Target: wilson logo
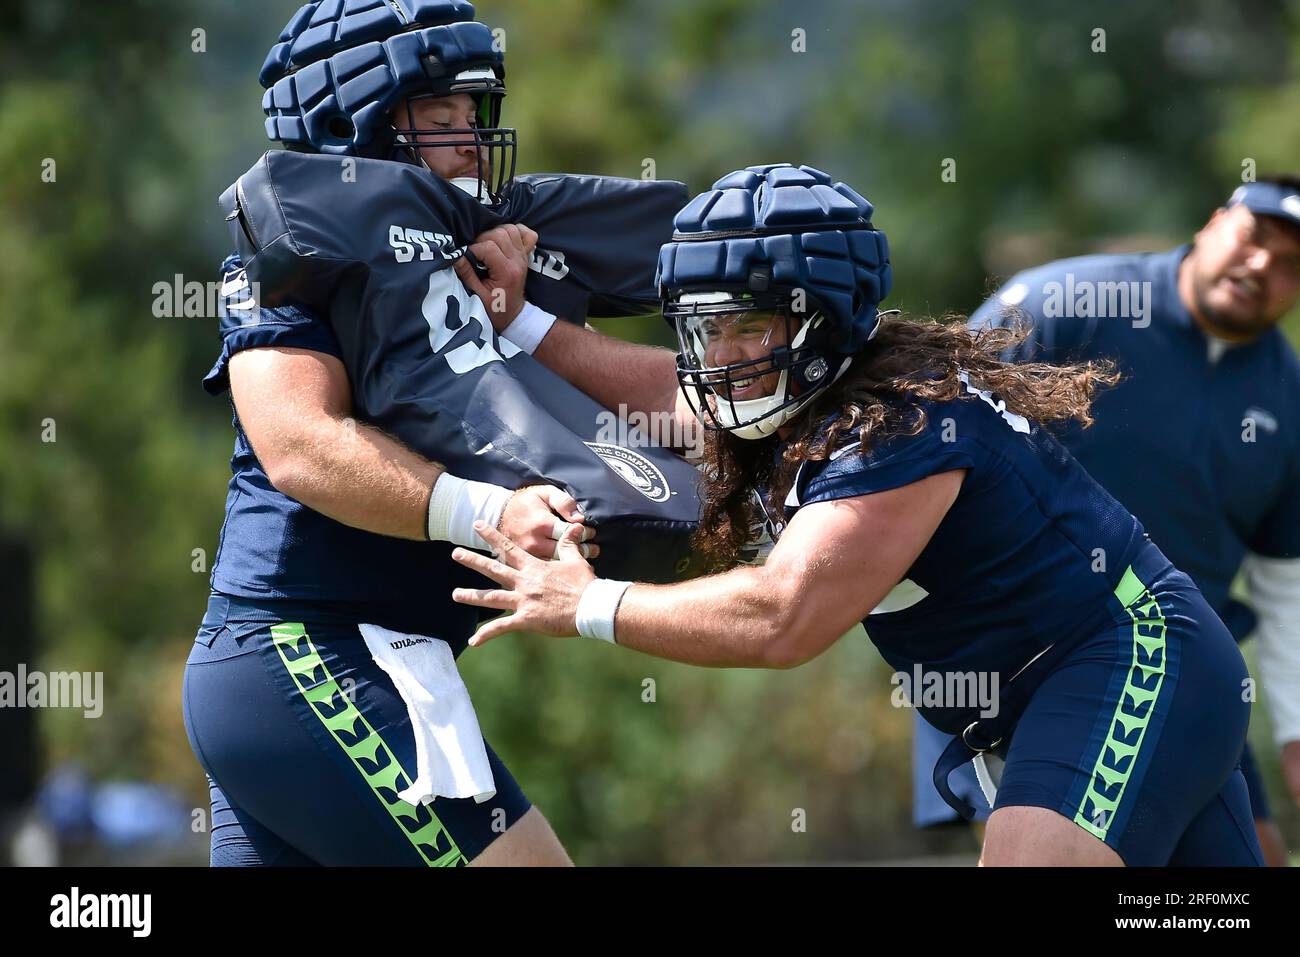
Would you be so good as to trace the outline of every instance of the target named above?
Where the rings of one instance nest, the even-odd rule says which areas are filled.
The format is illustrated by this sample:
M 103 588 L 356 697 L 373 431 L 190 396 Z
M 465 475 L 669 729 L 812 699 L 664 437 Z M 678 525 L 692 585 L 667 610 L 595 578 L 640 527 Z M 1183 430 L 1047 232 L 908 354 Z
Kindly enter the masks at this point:
M 415 638 L 403 638 L 389 643 L 393 650 L 401 650 L 417 646 L 423 644 L 432 644 L 431 639 L 421 637 Z
M 617 475 L 650 500 L 656 502 L 666 502 L 672 494 L 665 476 L 659 468 L 642 455 L 621 446 L 603 443 L 584 442 Z

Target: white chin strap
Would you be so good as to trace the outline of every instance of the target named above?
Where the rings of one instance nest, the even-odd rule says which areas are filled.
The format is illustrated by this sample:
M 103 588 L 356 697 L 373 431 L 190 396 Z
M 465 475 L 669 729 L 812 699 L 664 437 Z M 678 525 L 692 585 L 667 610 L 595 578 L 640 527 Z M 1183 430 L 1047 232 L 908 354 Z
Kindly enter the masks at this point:
M 457 177 L 449 180 L 450 183 L 477 200 L 482 204 L 489 206 L 490 202 L 484 182 L 477 177 Z
M 749 400 L 731 401 L 715 396 L 715 416 L 719 424 L 740 439 L 755 440 L 767 437 L 802 411 L 816 395 L 835 382 L 846 372 L 851 362 L 851 357 L 846 357 L 825 387 L 811 391 L 802 400 L 784 408 L 775 408 L 781 405 L 786 388 L 789 370 L 782 371 L 773 395 Z M 748 421 L 747 425 L 737 426 L 742 421 Z
M 748 400 L 730 401 L 714 395 L 715 417 L 718 423 L 740 439 L 755 440 L 767 437 L 803 410 L 815 396 L 840 378 L 851 364 L 851 357 L 846 357 L 833 377 L 821 388 L 811 390 L 803 399 L 785 408 L 778 408 L 787 399 L 788 369 L 781 372 L 773 395 Z M 818 323 L 826 321 L 819 313 L 808 320 L 793 338 L 790 348 L 797 350 L 803 343 L 809 331 Z M 727 295 L 705 293 L 682 297 L 684 301 L 712 301 L 711 297 Z

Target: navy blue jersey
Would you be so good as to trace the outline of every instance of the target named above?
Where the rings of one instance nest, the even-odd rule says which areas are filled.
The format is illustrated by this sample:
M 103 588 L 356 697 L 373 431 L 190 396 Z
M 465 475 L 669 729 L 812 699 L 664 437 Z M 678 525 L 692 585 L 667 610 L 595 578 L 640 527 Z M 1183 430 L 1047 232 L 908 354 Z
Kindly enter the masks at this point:
M 1105 358 L 1115 361 L 1125 377 L 1118 386 L 1102 392 L 1094 406 L 1095 426 L 1062 432 L 1061 440 L 1093 477 L 1138 517 L 1161 550 L 1196 582 L 1216 611 L 1229 622 L 1228 591 L 1247 551 L 1271 558 L 1300 557 L 1300 362 L 1280 331 L 1274 328 L 1249 345 L 1228 347 L 1205 336 L 1182 303 L 1176 288 L 1178 268 L 1190 246 L 1156 254 L 1090 256 L 1051 263 L 1018 274 L 972 316 L 971 328 L 1003 323 L 1016 314 L 1032 325 L 1032 337 L 1009 358 L 1058 362 Z
M 602 542 L 595 570 L 607 578 L 662 582 L 690 575 L 696 564 L 688 544 L 698 518 L 697 470 L 635 428 L 619 433 L 616 416 L 494 331 L 485 305 L 465 289 L 452 266 L 480 230 L 500 222 L 499 215 L 421 167 L 376 160 L 358 160 L 356 182 L 342 182 L 332 158 L 272 150 L 223 194 L 222 201 L 254 300 L 237 326 L 260 325 L 257 304 L 275 320 L 288 305 L 297 317 L 315 315 L 328 325 L 351 387 L 353 414 L 460 477 L 510 488 L 545 482 L 569 490 Z M 598 228 L 622 209 L 629 216 L 663 206 L 676 189 L 642 191 L 636 182 L 549 175 L 518 189 L 509 207 L 541 225 L 557 269 L 543 265 L 527 288 L 530 302 L 551 303 L 561 288 L 603 311 L 638 301 L 653 276 L 647 255 L 631 253 L 653 234 L 650 224 L 598 242 L 587 227 Z
M 492 330 L 484 305 L 464 288 L 451 265 L 478 233 L 503 221 L 504 212 L 489 210 L 422 167 L 359 158 L 355 183 L 340 177 L 337 158 L 271 151 L 221 198 L 239 255 L 225 262 L 220 356 L 204 383 L 214 395 L 228 389 L 228 359 L 242 349 L 271 346 L 303 348 L 338 358 L 349 375 L 353 414 L 463 478 L 514 488 L 544 482 L 570 490 L 604 546 L 596 570 L 607 577 L 661 581 L 691 574 L 689 543 L 698 512 L 695 469 L 633 430 L 624 430 L 631 448 L 620 445 L 614 416 Z M 236 441 L 222 542 L 213 571 L 213 590 L 234 597 L 344 603 L 355 619 L 419 634 L 434 622 L 457 649 L 468 636 L 478 612 L 449 600 L 453 586 L 481 586 L 485 580 L 450 560 L 451 544 L 389 538 L 345 526 L 283 495 L 271 485 L 235 415 Z M 507 212 L 540 229 L 548 251 L 535 257 L 527 288 L 530 300 L 580 321 L 583 315 L 642 311 L 653 298 L 654 251 L 671 230 L 671 211 L 679 206 L 684 186 L 592 177 L 550 175 L 521 178 L 511 188 Z M 629 223 L 613 243 L 606 234 L 624 217 Z
M 477 617 L 473 610 L 450 600 L 451 586 L 478 581 L 451 559 L 447 543 L 416 542 L 374 534 L 339 523 L 281 493 L 271 483 L 242 428 L 231 401 L 235 439 L 220 547 L 212 571 L 212 589 L 223 594 L 258 599 L 288 599 L 322 601 L 363 620 L 394 628 L 427 629 L 436 621 L 446 636 L 469 636 Z M 246 323 L 243 313 L 226 309 L 224 300 L 221 315 L 222 351 L 203 383 L 212 395 L 227 391 L 229 358 L 243 349 L 262 347 L 302 348 L 340 358 L 340 347 L 330 325 L 310 310 L 290 305 L 260 308 L 256 322 Z M 239 283 L 240 263 L 236 255 L 227 259 L 221 269 L 229 281 Z
M 952 469 L 969 469 L 957 498 L 904 579 L 862 624 L 891 667 L 909 673 L 918 664 L 926 671 L 995 673 L 1004 685 L 1043 649 L 1094 633 L 1108 621 L 1107 601 L 1145 539 L 1140 523 L 1093 481 L 1052 435 L 1037 424 L 1003 409 L 999 400 L 968 385 L 966 398 L 923 404 L 927 420 L 919 435 L 888 437 L 864 453 L 856 442 L 844 445 L 827 461 L 802 464 L 787 502 L 787 509 L 897 488 Z

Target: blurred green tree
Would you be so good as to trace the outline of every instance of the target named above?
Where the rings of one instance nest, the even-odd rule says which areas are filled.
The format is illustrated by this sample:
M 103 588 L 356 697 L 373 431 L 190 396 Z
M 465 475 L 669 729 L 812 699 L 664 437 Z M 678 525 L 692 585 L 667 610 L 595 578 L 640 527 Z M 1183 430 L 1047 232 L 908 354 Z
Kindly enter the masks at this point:
M 1003 275 L 1032 262 L 1117 245 L 1171 245 L 1187 238 L 1238 181 L 1248 157 L 1263 171 L 1294 164 L 1300 137 L 1300 6 L 1272 2 L 1097 5 L 939 0 L 779 3 L 774 0 L 559 0 L 541 5 L 484 0 L 479 16 L 502 29 L 510 69 L 506 119 L 520 130 L 522 168 L 682 179 L 696 192 L 737 166 L 784 160 L 824 167 L 871 199 L 893 245 L 897 305 L 918 314 L 971 310 Z M 214 197 L 264 151 L 257 69 L 296 0 L 237 6 L 210 0 L 121 0 L 113 4 L 16 0 L 0 41 L 0 290 L 0 525 L 37 548 L 43 666 L 106 671 L 109 698 L 103 719 L 91 722 L 55 710 L 42 715 L 49 762 L 75 756 L 98 772 L 175 781 L 200 805 L 206 791 L 180 725 L 179 680 L 217 546 L 231 437 L 228 406 L 205 397 L 197 382 L 217 349 L 215 321 L 153 316 L 155 283 L 211 280 L 228 241 Z M 887 670 L 859 630 L 816 662 L 788 674 L 696 670 L 584 645 L 513 638 L 461 659 L 487 734 L 581 863 L 690 863 L 851 860 L 968 847 L 962 836 L 922 838 L 909 828 L 909 715 L 890 706 Z M 605 325 L 615 334 L 667 343 L 666 326 L 654 318 Z

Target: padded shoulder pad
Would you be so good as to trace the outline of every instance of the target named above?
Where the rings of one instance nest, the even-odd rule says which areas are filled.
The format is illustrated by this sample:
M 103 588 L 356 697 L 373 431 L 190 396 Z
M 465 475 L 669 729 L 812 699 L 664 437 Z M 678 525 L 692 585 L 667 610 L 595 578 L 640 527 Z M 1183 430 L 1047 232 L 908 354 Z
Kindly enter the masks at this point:
M 281 151 L 269 151 L 221 197 L 220 204 L 251 280 L 259 284 L 263 305 L 274 306 L 289 300 L 323 310 L 343 271 L 416 259 L 448 266 L 479 233 L 506 222 L 523 222 L 540 234 L 527 285 L 528 301 L 579 325 L 588 317 L 640 315 L 656 311 L 660 302 L 654 279 L 659 247 L 671 238 L 673 217 L 686 200 L 686 186 L 676 182 L 559 174 L 518 176 L 508 189 L 506 203 L 492 211 L 422 167 L 382 160 Z M 424 244 L 437 242 L 437 254 Z
M 291 300 L 324 311 L 342 274 L 350 270 L 417 260 L 446 266 L 460 256 L 464 240 L 494 223 L 489 213 L 456 189 L 419 167 L 387 161 L 270 150 L 221 197 L 221 204 L 251 281 L 259 285 L 262 305 L 275 306 Z
M 529 299 L 552 312 L 579 322 L 587 316 L 606 317 L 645 314 L 658 311 L 660 301 L 654 280 L 659 248 L 671 239 L 673 218 L 689 196 L 685 184 L 672 181 L 648 181 L 610 177 L 560 174 L 539 174 L 517 177 L 500 212 L 502 220 L 523 222 L 539 233 L 539 246 L 528 288 Z M 575 268 L 579 274 L 569 285 L 572 295 L 559 288 Z M 588 294 L 584 303 L 575 298 L 579 289 Z
M 313 309 L 329 322 L 350 380 L 354 414 L 464 478 L 511 487 L 547 482 L 569 490 L 598 531 L 602 552 L 595 565 L 604 577 L 666 582 L 695 572 L 689 541 L 698 518 L 697 470 L 651 439 L 673 440 L 652 422 L 632 428 L 495 332 L 483 302 L 469 293 L 451 266 L 478 234 L 506 220 L 424 169 L 390 162 L 272 151 L 221 198 L 259 304 L 269 306 L 290 302 Z M 545 177 L 519 186 L 511 215 L 539 225 L 542 253 L 530 278 L 545 293 L 611 302 L 652 289 L 655 231 L 669 229 L 675 184 L 640 184 L 589 177 Z M 656 228 L 633 222 L 637 214 L 605 210 L 615 197 L 663 216 Z M 645 230 L 648 248 L 634 250 L 616 234 L 625 214 L 627 231 Z M 529 286 L 529 299 L 547 309 L 547 301 Z

